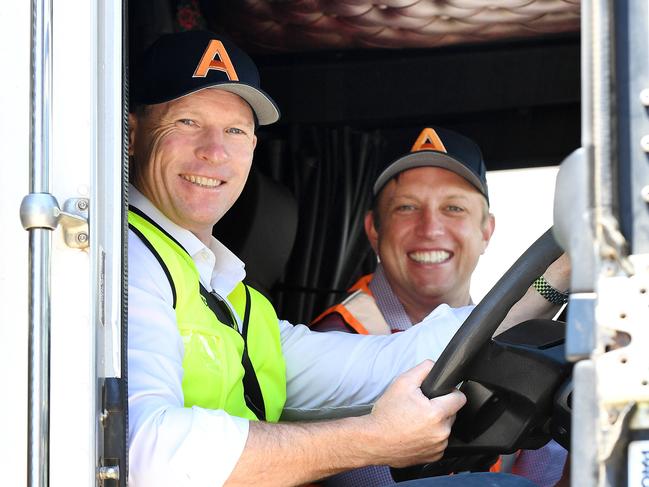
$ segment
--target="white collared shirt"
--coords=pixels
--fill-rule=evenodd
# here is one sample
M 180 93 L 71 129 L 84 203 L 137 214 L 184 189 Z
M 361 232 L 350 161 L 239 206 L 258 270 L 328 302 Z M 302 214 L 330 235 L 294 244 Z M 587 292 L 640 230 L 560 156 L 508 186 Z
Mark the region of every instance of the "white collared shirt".
M 129 232 L 128 250 L 129 278 L 128 351 L 130 485 L 134 487 L 195 486 L 219 486 L 226 481 L 242 453 L 248 434 L 248 421 L 228 414 L 221 410 L 210 410 L 197 407 L 185 408 L 182 389 L 183 344 L 176 324 L 169 282 L 157 260 L 135 233 Z M 396 375 L 428 358 L 435 360 L 473 307 L 454 309 L 442 304 L 420 324 L 405 332 L 387 336 L 365 336 L 343 333 L 319 333 L 310 331 L 306 326 L 279 321 L 282 348 L 287 368 L 287 400 L 282 419 L 311 419 L 365 413 Z M 186 249 L 197 266 L 202 284 L 225 298 L 245 276 L 244 264 L 231 252 L 214 238 L 208 248 L 194 235 L 170 221 L 135 188 L 131 186 L 129 202 L 154 220 Z

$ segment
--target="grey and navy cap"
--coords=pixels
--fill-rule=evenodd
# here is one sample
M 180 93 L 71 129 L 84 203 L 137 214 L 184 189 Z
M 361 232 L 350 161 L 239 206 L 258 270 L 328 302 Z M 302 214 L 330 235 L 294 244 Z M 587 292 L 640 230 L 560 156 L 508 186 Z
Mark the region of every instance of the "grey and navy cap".
M 261 90 L 258 70 L 251 58 L 226 37 L 206 31 L 188 31 L 164 35 L 157 39 L 143 54 L 137 62 L 132 76 L 130 97 L 132 106 L 157 104 L 173 100 L 207 88 L 217 88 L 237 94 L 251 106 L 259 125 L 266 125 L 276 122 L 281 114 L 276 104 L 268 94 Z
M 373 187 L 373 195 L 376 196 L 391 179 L 403 171 L 419 167 L 439 167 L 452 171 L 465 179 L 475 187 L 489 201 L 486 177 L 486 169 L 480 149 L 476 143 L 470 139 L 453 131 L 447 129 L 426 127 L 421 132 L 415 141 L 409 153 L 398 158 L 389 164 L 385 170 L 379 175 Z

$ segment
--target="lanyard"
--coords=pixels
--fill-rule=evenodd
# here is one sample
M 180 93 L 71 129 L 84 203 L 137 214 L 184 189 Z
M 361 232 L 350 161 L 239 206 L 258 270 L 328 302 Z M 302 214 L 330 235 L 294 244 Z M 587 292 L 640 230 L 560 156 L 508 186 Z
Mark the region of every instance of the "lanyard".
M 250 315 L 251 302 L 250 293 L 247 285 L 244 284 L 246 295 L 246 299 L 245 310 L 240 334 L 243 338 L 244 346 L 241 360 L 244 371 L 243 383 L 244 391 L 244 397 L 247 407 L 256 415 L 259 420 L 265 420 L 266 416 L 263 396 L 255 371 L 248 355 L 247 338 L 248 327 Z M 201 283 L 200 289 L 201 295 L 205 298 L 208 305 L 219 321 L 223 324 L 239 331 L 237 324 L 232 315 L 230 309 L 221 297 L 213 293 L 208 292 Z

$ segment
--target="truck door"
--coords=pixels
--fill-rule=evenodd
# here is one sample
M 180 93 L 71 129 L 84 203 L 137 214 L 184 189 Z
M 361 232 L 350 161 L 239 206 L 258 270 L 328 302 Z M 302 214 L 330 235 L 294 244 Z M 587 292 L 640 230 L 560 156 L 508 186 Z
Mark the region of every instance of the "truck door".
M 30 2 L 8 2 L 0 12 L 3 71 L 0 93 L 0 135 L 3 163 L 1 186 L 2 259 L 0 281 L 3 309 L 0 331 L 0 364 L 4 370 L 0 454 L 4 485 L 54 486 L 75 485 L 126 485 L 126 446 L 125 269 L 122 265 L 125 254 L 125 118 L 123 89 L 124 29 L 122 2 L 68 2 L 45 0 Z

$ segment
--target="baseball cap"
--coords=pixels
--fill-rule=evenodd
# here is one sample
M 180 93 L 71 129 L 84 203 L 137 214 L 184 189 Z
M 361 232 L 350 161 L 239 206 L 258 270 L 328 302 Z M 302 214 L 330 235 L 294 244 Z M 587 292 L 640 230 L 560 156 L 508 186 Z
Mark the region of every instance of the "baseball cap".
M 280 115 L 279 109 L 270 96 L 260 89 L 260 82 L 258 70 L 251 58 L 226 37 L 207 31 L 188 31 L 162 35 L 146 50 L 136 64 L 132 78 L 131 103 L 149 105 L 170 101 L 206 88 L 217 88 L 237 94 L 250 105 L 260 125 L 268 125 L 278 120 Z
M 439 167 L 452 171 L 465 179 L 478 189 L 485 197 L 489 201 L 486 177 L 486 169 L 480 149 L 476 143 L 470 139 L 451 130 L 440 128 L 425 127 L 415 141 L 409 153 L 398 158 L 389 164 L 385 170 L 379 175 L 373 187 L 374 196 L 378 195 L 381 190 L 395 175 L 406 170 L 419 167 Z

